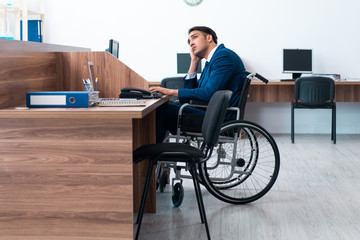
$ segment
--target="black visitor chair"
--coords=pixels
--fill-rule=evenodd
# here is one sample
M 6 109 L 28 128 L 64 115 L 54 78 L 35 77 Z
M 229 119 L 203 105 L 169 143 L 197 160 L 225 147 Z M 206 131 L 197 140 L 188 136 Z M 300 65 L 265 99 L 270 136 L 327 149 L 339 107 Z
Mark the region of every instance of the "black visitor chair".
M 211 239 L 205 212 L 196 166 L 198 163 L 206 161 L 212 154 L 212 150 L 217 143 L 221 126 L 225 117 L 227 107 L 232 94 L 232 92 L 227 90 L 222 90 L 215 93 L 210 100 L 207 108 L 202 126 L 203 143 L 201 147 L 197 148 L 181 143 L 176 143 L 170 142 L 145 145 L 138 148 L 133 152 L 133 160 L 135 164 L 149 158 L 149 165 L 146 178 L 137 218 L 136 223 L 138 227 L 136 232 L 135 239 L 138 239 L 145 205 L 151 179 L 154 167 L 159 161 L 174 162 L 185 162 L 188 166 L 193 180 L 197 202 L 200 214 L 201 222 L 205 224 L 206 231 L 208 239 Z
M 294 144 L 294 108 L 321 109 L 332 109 L 331 139 L 335 145 L 336 142 L 336 104 L 334 101 L 334 80 L 330 78 L 326 77 L 317 77 L 304 77 L 298 78 L 295 82 L 294 102 L 291 103 L 291 139 Z

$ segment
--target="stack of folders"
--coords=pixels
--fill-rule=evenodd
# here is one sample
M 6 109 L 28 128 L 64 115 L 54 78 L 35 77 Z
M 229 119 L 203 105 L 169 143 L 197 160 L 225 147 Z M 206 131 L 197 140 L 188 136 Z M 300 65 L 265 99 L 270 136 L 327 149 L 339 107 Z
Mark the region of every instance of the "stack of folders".
M 105 107 L 117 107 L 136 106 L 145 106 L 147 101 L 138 99 L 133 99 L 127 98 L 129 99 L 119 98 L 99 98 L 98 105 L 98 106 Z

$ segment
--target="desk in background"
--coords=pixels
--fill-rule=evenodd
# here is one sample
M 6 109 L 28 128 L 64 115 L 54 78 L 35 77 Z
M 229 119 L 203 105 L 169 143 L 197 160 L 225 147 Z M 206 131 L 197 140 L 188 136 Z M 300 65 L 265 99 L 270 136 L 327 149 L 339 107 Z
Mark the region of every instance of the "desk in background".
M 251 86 L 249 90 L 249 95 L 248 102 L 292 102 L 294 99 L 294 82 L 269 81 L 268 85 L 260 81 L 252 81 Z M 351 82 L 341 80 L 343 81 L 335 81 L 335 102 L 360 102 L 360 82 Z
M 246 100 L 249 102 L 292 102 L 294 99 L 294 82 L 290 81 L 271 80 L 267 85 L 261 81 L 252 81 L 251 86 L 249 90 L 249 98 Z M 335 102 L 360 102 L 360 82 L 348 81 L 342 80 L 340 81 L 335 81 Z M 149 82 L 149 86 L 160 86 L 160 82 Z

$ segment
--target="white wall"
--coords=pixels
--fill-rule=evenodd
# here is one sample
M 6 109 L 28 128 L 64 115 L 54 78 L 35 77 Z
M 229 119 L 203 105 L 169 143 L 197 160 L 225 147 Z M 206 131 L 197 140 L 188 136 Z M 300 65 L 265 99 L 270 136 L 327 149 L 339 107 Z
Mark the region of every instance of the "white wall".
M 246 1 L 232 0 L 205 0 L 197 7 L 187 6 L 182 0 L 64 0 L 58 1 L 46 0 L 45 40 L 49 43 L 88 47 L 95 51 L 102 51 L 107 47 L 110 37 L 120 41 L 120 59 L 135 71 L 149 81 L 158 81 L 165 77 L 176 75 L 176 52 L 188 52 L 187 39 L 187 30 L 194 25 L 208 25 L 216 31 L 221 42 L 238 53 L 249 71 L 256 71 L 270 79 L 286 78 L 290 76 L 282 73 L 282 48 L 313 48 L 313 72 L 318 73 L 340 73 L 342 78 L 353 77 L 360 77 L 360 44 L 359 17 L 360 2 L 356 0 L 250 0 Z M 290 107 L 282 104 L 272 104 L 263 109 L 264 104 L 250 104 L 249 119 L 262 123 L 263 118 L 259 118 L 260 113 L 266 112 L 269 120 L 265 124 L 269 131 L 280 132 L 287 128 L 290 132 Z M 359 104 L 355 103 L 351 105 L 343 104 L 348 111 L 344 113 L 347 119 L 359 119 Z M 288 118 L 286 127 L 277 127 L 275 123 L 281 122 L 282 116 Z M 346 133 L 348 128 L 338 121 L 338 128 Z M 326 125 L 329 119 L 320 113 L 319 119 L 325 118 L 321 125 Z M 306 126 L 298 128 L 296 132 L 306 132 L 310 129 Z M 342 111 L 338 108 L 338 120 Z M 354 130 L 360 134 L 360 126 Z M 314 132 L 323 132 L 315 127 Z M 328 133 L 328 128 L 324 126 L 324 131 Z M 279 110 L 283 115 L 278 115 Z

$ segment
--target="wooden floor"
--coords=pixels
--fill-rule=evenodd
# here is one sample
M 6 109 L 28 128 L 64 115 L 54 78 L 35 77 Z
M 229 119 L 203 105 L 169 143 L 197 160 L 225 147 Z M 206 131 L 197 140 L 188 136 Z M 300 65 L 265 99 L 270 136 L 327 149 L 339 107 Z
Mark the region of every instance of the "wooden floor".
M 338 135 L 336 146 L 330 140 L 330 135 L 303 135 L 297 134 L 295 144 L 291 144 L 290 135 L 274 135 L 279 148 L 281 156 L 281 165 L 279 177 L 273 188 L 264 197 L 257 201 L 246 205 L 230 205 L 217 200 L 203 188 L 203 193 L 212 240 L 265 240 L 298 240 L 337 239 L 352 240 L 359 239 L 360 233 L 360 135 Z M 171 190 L 168 186 L 164 193 L 157 193 L 157 214 L 145 214 L 140 235 L 140 239 L 152 240 L 157 239 L 167 240 L 171 239 L 184 240 L 206 239 L 205 227 L 201 224 L 191 180 L 184 179 L 185 195 L 183 204 L 178 208 L 173 208 L 171 200 Z

